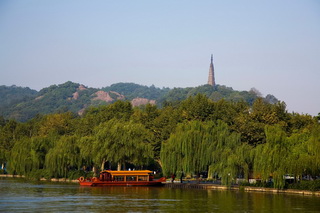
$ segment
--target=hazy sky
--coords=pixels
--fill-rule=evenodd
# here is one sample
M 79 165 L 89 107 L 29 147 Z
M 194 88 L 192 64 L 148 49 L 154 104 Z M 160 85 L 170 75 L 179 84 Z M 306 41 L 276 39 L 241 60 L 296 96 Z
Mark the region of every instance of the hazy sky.
M 56 0 L 52 1 L 30 0 L 0 0 L 0 85 L 9 85 L 26 86 L 37 90 L 55 84 L 60 84 L 70 80 L 91 87 L 103 87 L 120 82 L 132 82 L 149 86 L 153 84 L 157 87 L 193 87 L 206 84 L 209 70 L 210 55 L 214 54 L 215 77 L 217 84 L 229 86 L 236 90 L 249 90 L 253 87 L 257 88 L 263 95 L 272 94 L 287 104 L 288 111 L 316 115 L 320 112 L 320 0 L 306 0 L 224 1 L 205 0 L 197 1 L 178 0 L 174 1 L 126 0 L 118 1 Z

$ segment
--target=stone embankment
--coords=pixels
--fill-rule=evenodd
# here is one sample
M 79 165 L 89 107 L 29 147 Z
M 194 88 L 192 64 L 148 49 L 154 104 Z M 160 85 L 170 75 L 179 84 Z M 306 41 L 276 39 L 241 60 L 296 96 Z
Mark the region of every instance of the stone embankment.
M 59 182 L 63 182 L 76 183 L 80 182 L 77 180 L 70 180 L 66 178 L 53 178 L 49 180 L 45 179 L 46 178 L 41 178 L 40 181 L 44 181 Z M 0 178 L 2 177 L 17 178 L 25 178 L 25 176 L 23 175 L 14 175 L 6 174 L 2 174 L 1 173 Z
M 194 189 L 223 190 L 234 190 L 250 192 L 256 192 L 277 193 L 283 193 L 292 194 L 309 195 L 320 196 L 320 191 L 314 191 L 316 192 L 304 190 L 286 189 L 265 188 L 261 187 L 241 186 L 232 186 L 230 187 L 221 185 L 213 184 L 204 184 L 184 183 L 165 183 L 165 187 L 172 188 L 183 188 Z

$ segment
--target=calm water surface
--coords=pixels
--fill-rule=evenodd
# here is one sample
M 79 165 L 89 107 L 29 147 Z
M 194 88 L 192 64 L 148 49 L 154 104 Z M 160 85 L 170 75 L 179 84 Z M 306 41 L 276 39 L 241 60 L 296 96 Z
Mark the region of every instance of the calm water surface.
M 173 189 L 161 187 L 81 187 L 75 184 L 48 183 L 40 182 L 31 182 L 20 179 L 5 178 L 0 180 L 0 212 L 320 212 L 320 197 L 295 195 L 275 194 L 245 192 L 204 190 L 196 189 Z

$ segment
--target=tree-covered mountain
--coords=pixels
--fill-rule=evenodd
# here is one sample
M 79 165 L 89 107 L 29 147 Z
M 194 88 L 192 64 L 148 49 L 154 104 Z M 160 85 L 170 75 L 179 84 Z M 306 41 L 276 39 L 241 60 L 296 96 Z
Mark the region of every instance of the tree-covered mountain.
M 13 119 L 19 121 L 26 121 L 34 117 L 38 114 L 60 113 L 69 111 L 81 115 L 85 109 L 91 106 L 105 105 L 110 104 L 118 100 L 123 100 L 130 101 L 134 107 L 148 103 L 155 104 L 160 107 L 170 104 L 174 105 L 190 97 L 200 93 L 205 95 L 211 100 L 216 101 L 223 99 L 237 102 L 242 101 L 247 102 L 250 106 L 261 95 L 257 90 L 253 89 L 249 91 L 238 91 L 234 90 L 230 87 L 219 85 L 215 87 L 208 85 L 204 85 L 196 87 L 180 88 L 158 88 L 153 85 L 149 87 L 132 83 L 117 83 L 101 89 L 87 87 L 81 84 L 68 81 L 68 82 L 58 85 L 53 85 L 42 89 L 38 92 L 29 88 L 25 88 L 14 86 L 0 86 L 0 115 L 7 119 Z M 275 103 L 279 101 L 272 95 L 267 95 L 265 100 L 270 103 Z
M 27 87 L 18 87 L 14 85 L 12 86 L 0 86 L 0 109 L 2 109 L 4 107 L 11 106 L 15 104 L 19 103 L 34 97 L 36 96 L 37 92 L 36 90 L 33 90 Z
M 125 96 L 127 100 L 131 100 L 138 97 L 142 98 L 146 98 L 152 100 L 158 100 L 170 91 L 170 89 L 168 88 L 161 88 L 163 89 L 158 88 L 153 85 L 149 87 L 148 86 L 144 86 L 133 83 L 117 83 L 115 84 L 110 85 L 112 86 L 102 88 L 102 90 L 107 92 L 114 91 L 115 91 Z
M 45 114 L 70 111 L 77 113 L 81 109 L 85 107 L 90 103 L 92 94 L 98 91 L 97 89 L 89 88 L 84 87 L 77 83 L 68 82 L 58 85 L 53 85 L 49 87 L 43 89 L 33 95 L 28 97 L 17 103 L 11 104 L 6 107 L 1 111 L 1 115 L 7 118 L 14 119 L 20 121 L 24 121 L 28 120 L 32 118 L 38 114 Z M 0 96 L 5 95 L 1 93 Z

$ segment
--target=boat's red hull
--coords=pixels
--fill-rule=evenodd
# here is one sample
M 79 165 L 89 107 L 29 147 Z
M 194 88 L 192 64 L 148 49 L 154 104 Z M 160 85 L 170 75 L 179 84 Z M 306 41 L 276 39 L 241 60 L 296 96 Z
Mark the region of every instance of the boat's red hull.
M 161 179 L 153 181 L 103 181 L 97 180 L 93 181 L 89 180 L 80 182 L 78 183 L 82 186 L 162 186 L 165 181 L 165 178 L 161 178 Z

